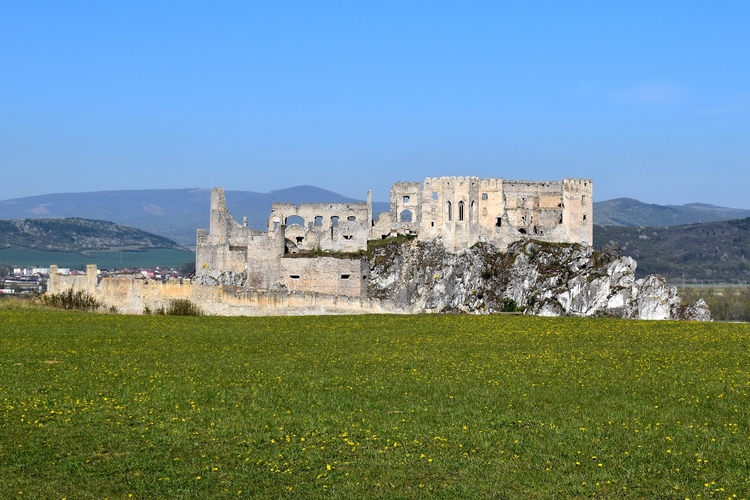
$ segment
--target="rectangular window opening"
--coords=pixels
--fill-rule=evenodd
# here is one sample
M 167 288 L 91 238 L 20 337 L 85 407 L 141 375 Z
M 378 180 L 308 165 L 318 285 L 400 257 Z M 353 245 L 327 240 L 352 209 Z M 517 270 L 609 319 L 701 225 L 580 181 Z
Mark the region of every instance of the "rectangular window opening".
M 350 277 L 350 275 L 348 274 L 342 274 L 341 277 L 342 280 L 348 280 Z
M 290 278 L 293 279 L 299 279 L 300 277 L 300 275 L 290 275 Z

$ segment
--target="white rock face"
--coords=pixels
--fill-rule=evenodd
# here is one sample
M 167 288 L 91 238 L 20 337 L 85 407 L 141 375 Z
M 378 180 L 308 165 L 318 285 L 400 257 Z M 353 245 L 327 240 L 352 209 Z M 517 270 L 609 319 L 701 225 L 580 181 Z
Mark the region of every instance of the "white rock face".
M 636 280 L 635 273 L 638 264 L 630 257 L 606 259 L 587 246 L 520 242 L 511 246 L 506 253 L 499 253 L 492 245 L 479 244 L 459 254 L 447 253 L 438 239 L 427 242 L 411 242 L 382 247 L 376 250 L 372 259 L 368 293 L 372 297 L 392 300 L 417 312 L 460 311 L 470 313 L 489 313 L 512 309 L 514 305 L 525 309 L 525 313 L 546 316 L 611 316 L 647 320 L 684 319 L 710 321 L 710 313 L 704 301 L 682 307 L 675 288 L 668 286 L 663 276 L 651 275 L 642 280 Z

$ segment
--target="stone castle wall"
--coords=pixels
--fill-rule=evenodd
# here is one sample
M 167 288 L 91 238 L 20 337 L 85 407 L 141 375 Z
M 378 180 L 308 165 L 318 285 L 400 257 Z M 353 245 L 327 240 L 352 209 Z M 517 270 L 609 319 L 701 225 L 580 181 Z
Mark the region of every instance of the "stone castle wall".
M 420 240 L 426 242 L 439 237 L 450 252 L 462 251 L 479 242 L 489 242 L 504 251 L 511 243 L 528 239 L 536 239 L 542 241 L 593 244 L 593 223 L 592 181 L 587 179 L 567 179 L 549 182 L 509 181 L 500 178 L 482 179 L 475 177 L 426 178 L 423 184 L 412 182 L 401 182 L 394 184 L 391 190 L 391 210 L 387 221 L 382 216 L 372 225 L 370 239 L 384 238 L 394 234 L 417 234 Z
M 104 304 L 105 308 L 114 307 L 120 312 L 126 314 L 143 314 L 147 308 L 154 312 L 161 307 L 167 308 L 173 299 L 187 299 L 197 305 L 205 314 L 231 316 L 337 314 L 410 313 L 410 309 L 398 306 L 390 302 L 347 295 L 345 290 L 330 294 L 325 293 L 279 289 L 275 290 L 254 290 L 243 287 L 223 286 L 210 286 L 172 280 L 164 282 L 131 276 L 123 277 L 105 277 L 97 282 L 96 265 L 88 265 L 86 275 L 69 276 L 57 275 L 57 266 L 51 266 L 48 293 L 60 293 L 70 289 L 85 291 Z M 357 280 L 351 280 L 352 286 L 356 285 Z

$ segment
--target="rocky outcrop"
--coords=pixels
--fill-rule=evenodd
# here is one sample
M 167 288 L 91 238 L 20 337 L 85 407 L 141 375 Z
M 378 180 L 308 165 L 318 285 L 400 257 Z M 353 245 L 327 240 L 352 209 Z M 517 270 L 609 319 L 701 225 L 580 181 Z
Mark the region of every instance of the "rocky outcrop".
M 610 316 L 640 319 L 686 319 L 704 321 L 710 320 L 710 312 L 703 300 L 683 307 L 675 288 L 668 285 L 663 277 L 654 274 L 640 280 L 635 277 L 636 263 L 632 258 L 598 253 L 592 247 L 575 244 L 556 244 L 531 241 L 514 243 L 504 254 L 491 245 L 480 243 L 461 253 L 448 253 L 439 238 L 428 242 L 409 241 L 380 246 L 371 251 L 368 290 L 369 297 L 393 301 L 416 312 L 451 312 L 486 313 L 521 310 L 526 314 L 549 316 Z

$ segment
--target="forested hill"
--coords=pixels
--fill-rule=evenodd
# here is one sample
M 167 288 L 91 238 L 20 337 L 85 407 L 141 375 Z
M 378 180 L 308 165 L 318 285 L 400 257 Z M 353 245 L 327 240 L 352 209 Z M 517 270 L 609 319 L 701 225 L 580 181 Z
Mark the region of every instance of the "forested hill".
M 613 243 L 621 250 L 622 254 L 635 258 L 638 263 L 637 273 L 639 277 L 654 273 L 660 274 L 675 282 L 681 281 L 684 274 L 685 282 L 707 280 L 730 283 L 737 282 L 750 282 L 750 217 L 744 219 L 666 227 L 654 227 L 594 226 L 594 246 L 599 250 L 605 245 Z
M 684 205 L 661 205 L 644 203 L 630 198 L 619 198 L 593 203 L 595 224 L 611 226 L 639 226 L 658 227 L 721 221 L 750 217 L 750 210 L 723 207 L 702 203 L 692 203 Z
M 78 253 L 87 250 L 101 250 L 113 248 L 147 249 L 156 248 L 182 248 L 171 239 L 130 227 L 122 226 L 110 222 L 77 218 L 66 218 L 64 219 L 30 219 L 0 220 L 0 247 L 14 246 L 47 251 L 58 251 Z

